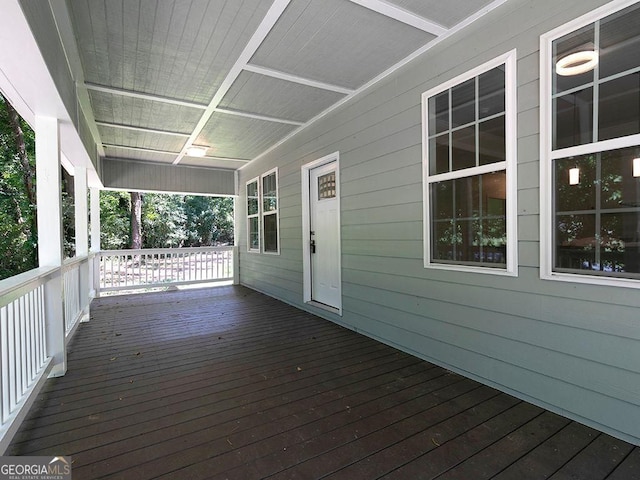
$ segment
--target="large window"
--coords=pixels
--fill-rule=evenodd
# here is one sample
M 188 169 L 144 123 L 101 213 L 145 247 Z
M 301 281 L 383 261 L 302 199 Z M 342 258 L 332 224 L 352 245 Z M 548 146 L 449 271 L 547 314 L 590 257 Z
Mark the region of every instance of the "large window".
M 542 222 L 543 236 L 543 277 L 611 284 L 631 284 L 640 279 L 640 3 L 618 2 L 618 11 L 613 12 L 611 6 L 604 7 L 587 16 L 542 37 L 541 48 L 544 68 L 540 94 L 543 100 L 541 122 L 542 182 L 545 186 Z
M 259 202 L 259 185 L 258 178 L 249 181 L 246 185 L 247 203 L 247 223 L 248 245 L 248 251 L 260 252 L 260 225 Z
M 499 58 L 423 94 L 423 150 L 425 222 L 425 267 L 432 267 L 498 273 L 516 274 L 515 197 L 515 51 Z
M 262 209 L 263 231 L 263 251 L 266 253 L 279 253 L 279 247 L 278 209 L 278 198 L 277 169 L 262 175 Z

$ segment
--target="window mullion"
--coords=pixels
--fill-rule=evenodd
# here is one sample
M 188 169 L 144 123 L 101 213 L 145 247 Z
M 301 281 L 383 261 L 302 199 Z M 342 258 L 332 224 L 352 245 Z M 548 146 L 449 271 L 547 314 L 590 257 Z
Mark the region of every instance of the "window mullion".
M 475 92 L 474 106 L 475 112 L 475 164 L 477 168 L 480 165 L 479 154 L 479 76 L 476 76 L 474 84 Z
M 448 91 L 448 109 L 449 113 L 448 137 L 448 148 L 449 152 L 448 157 L 448 170 L 450 173 L 453 169 L 453 121 L 452 114 L 453 116 L 452 99 L 452 87 Z
M 597 63 L 593 71 L 594 75 L 593 88 L 593 142 L 595 143 L 599 141 L 599 89 L 600 84 L 599 79 L 599 62 Z M 599 20 L 595 22 L 594 33 L 594 37 L 595 51 L 600 52 L 600 22 Z

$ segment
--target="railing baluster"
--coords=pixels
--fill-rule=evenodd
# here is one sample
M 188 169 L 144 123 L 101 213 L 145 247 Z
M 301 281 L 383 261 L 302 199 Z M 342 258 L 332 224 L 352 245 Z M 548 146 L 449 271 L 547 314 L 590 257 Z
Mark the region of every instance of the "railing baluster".
M 2 366 L 1 364 L 2 380 L 1 420 L 3 425 L 9 414 L 10 407 L 9 403 L 10 395 L 9 345 L 8 318 L 7 306 L 3 306 L 0 312 L 0 333 Z

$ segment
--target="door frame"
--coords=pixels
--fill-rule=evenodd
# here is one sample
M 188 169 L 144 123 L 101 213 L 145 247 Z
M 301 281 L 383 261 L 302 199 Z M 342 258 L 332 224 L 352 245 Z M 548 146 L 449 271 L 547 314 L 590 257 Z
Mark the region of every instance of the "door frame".
M 301 168 L 302 196 L 302 234 L 303 268 L 303 302 L 310 304 L 337 314 L 342 316 L 342 281 L 341 276 L 342 272 L 341 253 L 341 198 L 340 175 L 340 163 L 339 152 L 337 151 L 321 158 L 303 165 Z M 336 169 L 336 194 L 338 205 L 338 237 L 340 241 L 337 247 L 340 261 L 338 272 L 339 306 L 333 307 L 312 300 L 311 250 L 310 245 L 311 240 L 310 233 L 310 171 L 316 168 L 335 161 Z

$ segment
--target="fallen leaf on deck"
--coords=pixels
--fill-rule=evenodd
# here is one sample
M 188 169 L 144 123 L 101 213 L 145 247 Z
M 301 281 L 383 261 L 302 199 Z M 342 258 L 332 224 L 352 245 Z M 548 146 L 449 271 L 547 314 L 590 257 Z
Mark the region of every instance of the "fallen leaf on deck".
M 109 360 L 112 361 L 113 361 L 117 359 L 117 357 L 113 357 Z
M 302 371 L 302 368 L 301 367 L 297 367 L 297 371 Z
M 432 438 L 431 440 L 434 445 L 438 447 L 440 446 L 440 444 Z

